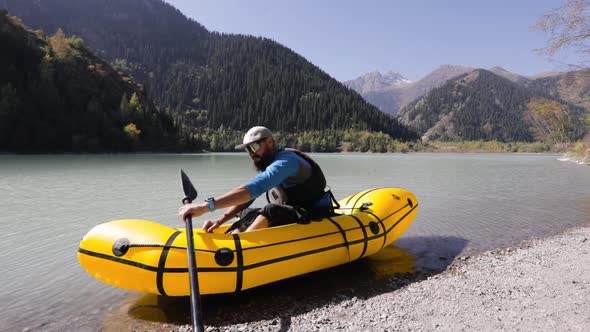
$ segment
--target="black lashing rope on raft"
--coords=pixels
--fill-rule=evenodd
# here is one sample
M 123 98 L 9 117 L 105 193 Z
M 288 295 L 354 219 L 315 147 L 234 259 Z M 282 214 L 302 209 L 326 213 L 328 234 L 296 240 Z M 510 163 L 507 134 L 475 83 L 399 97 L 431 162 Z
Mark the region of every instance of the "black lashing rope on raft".
M 131 244 L 127 238 L 121 238 L 116 241 L 113 245 L 112 250 L 114 255 L 118 257 L 125 255 L 129 249 L 134 247 L 155 248 L 175 249 L 179 249 L 186 250 L 186 247 L 170 246 L 159 244 Z
M 186 250 L 186 247 L 170 246 L 159 244 L 131 244 L 127 238 L 120 238 L 113 244 L 112 251 L 115 256 L 119 257 L 124 255 L 128 252 L 129 248 L 156 248 L 175 249 L 179 249 Z M 368 210 L 373 203 L 369 202 L 365 202 L 358 208 L 354 207 L 350 208 L 340 208 L 340 206 L 336 201 L 337 206 L 336 209 L 341 210 L 362 210 L 360 211 Z M 226 234 L 232 230 L 237 227 L 233 227 L 236 223 L 227 230 Z M 333 201 L 335 200 L 330 190 L 329 192 Z

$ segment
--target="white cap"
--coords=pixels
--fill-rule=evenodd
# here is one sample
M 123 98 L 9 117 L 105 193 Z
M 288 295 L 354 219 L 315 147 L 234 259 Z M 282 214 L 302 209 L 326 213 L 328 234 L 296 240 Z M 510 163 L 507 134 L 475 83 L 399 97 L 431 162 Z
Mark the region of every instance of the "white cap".
M 261 126 L 255 126 L 248 130 L 243 139 L 243 144 L 242 144 L 235 146 L 235 149 L 243 149 L 249 144 L 264 138 L 271 137 L 272 137 L 272 133 L 268 128 Z

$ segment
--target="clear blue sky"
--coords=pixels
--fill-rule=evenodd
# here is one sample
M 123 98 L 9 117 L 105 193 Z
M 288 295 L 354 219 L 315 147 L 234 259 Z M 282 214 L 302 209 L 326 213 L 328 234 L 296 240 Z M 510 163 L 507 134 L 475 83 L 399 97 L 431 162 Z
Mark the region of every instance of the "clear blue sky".
M 421 78 L 442 64 L 453 64 L 484 68 L 499 66 L 516 73 L 530 75 L 546 71 L 567 70 L 566 63 L 575 63 L 576 59 L 573 54 L 560 54 L 553 63 L 545 57 L 534 53 L 533 49 L 545 46 L 547 36 L 529 29 L 544 13 L 561 5 L 564 0 L 418 0 L 408 1 L 301 0 L 286 1 L 278 0 L 166 0 L 188 16 L 194 19 L 211 31 L 246 34 L 271 38 L 300 54 L 338 80 L 349 80 L 374 70 L 394 70 L 413 80 Z

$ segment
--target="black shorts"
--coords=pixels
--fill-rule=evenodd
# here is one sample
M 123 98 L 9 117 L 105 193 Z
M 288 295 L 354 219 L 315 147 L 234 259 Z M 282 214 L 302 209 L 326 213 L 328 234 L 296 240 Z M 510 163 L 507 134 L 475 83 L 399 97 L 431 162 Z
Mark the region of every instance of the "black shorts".
M 263 215 L 269 222 L 269 227 L 279 226 L 294 223 L 299 223 L 306 224 L 310 222 L 309 215 L 305 209 L 295 207 L 287 205 L 268 204 L 262 208 L 246 208 L 237 215 L 239 220 L 233 224 L 227 232 L 230 232 L 238 227 L 241 232 L 245 231 L 255 220 L 259 215 Z

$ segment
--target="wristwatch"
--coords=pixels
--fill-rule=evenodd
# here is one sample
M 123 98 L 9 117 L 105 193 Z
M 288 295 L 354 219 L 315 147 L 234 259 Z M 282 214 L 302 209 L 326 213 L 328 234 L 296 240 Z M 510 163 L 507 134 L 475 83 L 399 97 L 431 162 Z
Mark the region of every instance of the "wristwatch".
M 206 198 L 206 203 L 207 201 L 208 205 L 210 212 L 216 211 L 215 210 L 215 199 L 212 197 L 211 197 L 207 199 Z

